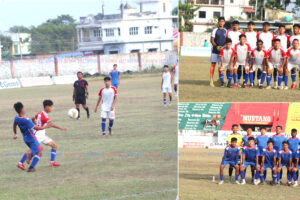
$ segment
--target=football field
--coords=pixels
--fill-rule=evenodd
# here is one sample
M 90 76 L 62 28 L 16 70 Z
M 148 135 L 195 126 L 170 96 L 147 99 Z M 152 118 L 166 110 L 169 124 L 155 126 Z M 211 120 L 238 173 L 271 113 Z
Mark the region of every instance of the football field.
M 222 88 L 218 85 L 217 81 L 219 77 L 218 70 L 218 64 L 215 69 L 214 78 L 215 88 L 210 87 L 210 58 L 204 57 L 189 57 L 181 56 L 179 60 L 180 70 L 179 78 L 180 102 L 294 102 L 298 101 L 300 95 L 300 91 L 298 86 L 299 81 L 298 72 L 297 73 L 297 89 L 293 91 L 290 88 L 291 82 L 292 84 L 290 74 L 289 77 L 289 90 L 276 90 L 274 89 L 268 90 L 256 88 L 228 88 L 226 87 Z M 271 86 L 273 86 L 273 76 L 272 78 Z M 225 83 L 227 83 L 226 75 L 225 77 Z M 266 80 L 265 83 L 266 86 Z
M 224 185 L 218 185 L 219 179 L 219 167 L 222 157 L 224 151 L 220 149 L 179 149 L 179 195 L 180 199 L 187 200 L 199 199 L 204 200 L 238 200 L 243 199 L 252 200 L 275 199 L 277 200 L 292 199 L 299 195 L 300 187 L 276 186 L 272 186 L 268 184 L 263 186 L 250 184 L 251 176 L 250 167 L 247 168 L 246 179 L 247 185 L 242 185 L 232 184 L 228 182 L 228 167 L 227 165 L 224 171 Z M 286 168 L 284 168 L 282 182 L 286 184 Z M 267 182 L 271 181 L 271 172 L 268 168 L 267 175 Z M 215 182 L 213 182 L 213 176 L 215 176 Z M 235 171 L 233 171 L 233 179 L 234 175 Z
M 161 80 L 160 73 L 142 74 L 121 76 L 121 84 L 118 91 L 118 97 L 116 107 L 116 117 L 113 129 L 113 137 L 101 138 L 101 124 L 100 113 L 95 114 L 94 109 L 100 88 L 103 87 L 103 77 L 86 79 L 89 83 L 89 98 L 87 102 L 91 113 L 91 118 L 87 120 L 85 110 L 81 108 L 81 121 L 73 120 L 67 116 L 67 111 L 74 106 L 72 99 L 73 85 L 57 85 L 16 89 L 0 90 L 0 125 L 1 129 L 0 138 L 0 199 L 24 200 L 28 199 L 35 200 L 45 199 L 50 200 L 65 199 L 110 200 L 127 199 L 134 200 L 138 199 L 145 200 L 152 199 L 175 200 L 177 192 L 177 106 L 175 97 L 172 106 L 164 107 L 160 88 Z M 54 111 L 48 115 L 56 125 L 68 127 L 68 131 L 62 131 L 55 129 L 48 129 L 47 133 L 58 145 L 56 161 L 63 165 L 54 169 L 49 166 L 50 147 L 44 146 L 43 155 L 36 168 L 38 172 L 28 173 L 17 168 L 16 164 L 27 149 L 24 143 L 21 134 L 18 128 L 18 139 L 14 141 L 12 127 L 15 114 L 13 104 L 18 101 L 22 101 L 27 112 L 26 116 L 31 117 L 43 109 L 42 104 L 43 99 L 51 99 L 54 103 Z

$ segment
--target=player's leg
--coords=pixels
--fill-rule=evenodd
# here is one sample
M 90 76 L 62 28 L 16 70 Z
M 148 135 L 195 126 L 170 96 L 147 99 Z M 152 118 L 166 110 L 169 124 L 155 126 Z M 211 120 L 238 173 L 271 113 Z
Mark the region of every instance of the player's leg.
M 26 166 L 25 168 L 24 163 L 27 159 L 28 155 L 28 151 L 25 153 L 24 154 L 21 159 L 17 164 L 17 167 L 23 170 L 26 170 Z M 30 150 L 29 151 L 30 153 Z
M 224 180 L 224 168 L 225 168 L 224 164 L 221 163 L 220 168 L 220 180 L 219 184 L 223 184 Z
M 250 85 L 250 87 L 254 87 L 254 80 L 255 68 L 256 67 L 252 66 L 249 71 Z
M 108 128 L 109 132 L 109 135 L 112 136 L 112 128 L 114 123 L 115 115 L 115 111 L 110 111 L 109 114 L 109 124 Z
M 257 72 L 257 76 L 256 74 L 257 78 L 257 85 L 259 86 L 261 81 L 262 71 L 264 69 L 258 69 Z M 255 71 L 254 73 L 254 78 L 255 76 Z
M 294 187 L 298 186 L 298 179 L 297 175 L 298 169 L 294 166 L 292 171 L 294 182 L 294 186 L 293 184 Z
M 86 104 L 82 104 L 83 108 L 85 109 L 87 114 L 87 118 L 91 117 L 90 116 L 89 109 L 87 105 Z
M 278 87 L 278 82 L 277 78 L 278 76 L 278 72 L 277 68 L 274 68 L 273 75 L 274 85 L 274 89 L 277 89 Z
M 175 84 L 174 82 L 174 88 L 175 94 L 177 97 L 177 94 L 178 84 Z
M 233 88 L 237 88 L 238 87 L 237 82 L 237 75 L 238 67 L 236 66 L 235 65 L 234 70 L 233 76 L 234 84 Z
M 282 68 L 280 67 L 278 70 L 278 75 L 279 73 L 278 78 L 278 89 L 282 90 L 283 88 L 282 84 L 283 78 L 283 72 L 284 72 Z
M 262 89 L 263 87 L 263 83 L 264 85 L 265 79 L 266 77 L 268 72 L 271 71 L 269 67 L 266 67 L 263 71 L 261 75 L 261 79 L 259 87 Z
M 78 112 L 78 115 L 77 120 L 81 119 L 80 118 L 80 104 L 76 103 L 75 104 L 76 108 Z M 76 102 L 76 99 L 75 100 Z
M 168 89 L 169 99 L 169 105 L 173 104 L 172 103 L 172 88 L 171 85 Z
M 296 68 L 292 68 L 294 69 L 291 69 L 291 75 L 292 83 L 291 88 L 293 91 L 296 87 Z M 290 71 L 290 68 L 287 69 Z
M 264 166 L 260 168 L 260 184 L 263 185 L 264 185 L 264 180 L 265 182 L 264 176 L 264 172 L 265 172 L 267 168 L 265 164 Z
M 40 159 L 41 153 L 42 150 L 39 142 L 37 141 L 33 142 L 31 142 L 30 145 L 30 149 L 32 153 L 33 157 L 32 161 L 27 171 L 28 172 L 35 172 L 36 170 L 35 171 L 35 166 L 36 166 Z
M 231 65 L 227 71 L 229 71 L 228 78 L 227 76 L 228 80 L 227 87 L 231 88 L 232 86 L 232 84 L 231 84 L 233 76 L 234 70 L 233 65 L 232 67 Z
M 267 85 L 266 89 L 271 89 L 271 85 L 270 87 L 272 76 L 272 71 L 270 68 L 267 73 Z
M 233 168 L 234 167 L 230 165 L 228 170 L 229 176 L 229 182 L 233 181 L 232 180 Z
M 234 166 L 235 170 L 235 180 L 236 184 L 240 184 L 239 179 L 239 165 L 238 164 Z
M 287 67 L 285 67 L 284 72 L 284 82 L 285 86 L 284 89 L 287 90 L 288 88 L 288 79 L 289 71 Z
M 252 183 L 254 181 L 255 177 L 255 168 L 256 166 L 255 165 L 251 165 L 251 173 Z
M 241 174 L 242 184 L 241 182 L 242 185 L 246 184 L 245 177 L 245 171 L 248 165 L 245 161 L 244 166 L 241 166 L 240 169 L 240 176 Z
M 243 72 L 244 70 L 244 75 L 243 76 L 244 80 L 243 87 L 245 88 L 249 87 L 246 85 L 248 84 L 249 74 L 249 66 L 242 67 L 244 68 Z
M 163 91 L 163 103 L 165 107 L 167 103 L 166 99 L 167 93 L 167 92 Z
M 213 77 L 216 64 L 216 62 L 211 62 L 210 73 L 210 86 L 213 87 L 214 87 Z M 216 58 L 212 58 L 216 55 L 214 54 L 212 54 L 212 57 L 211 59 L 215 59 Z
M 224 87 L 224 68 L 223 67 L 219 67 L 219 76 L 221 83 L 221 87 Z
M 50 164 L 50 166 L 60 166 L 60 164 L 55 161 L 57 149 L 58 147 L 56 143 L 52 139 L 48 138 L 48 142 L 44 145 L 50 146 L 51 148 Z
M 255 176 L 254 183 L 256 186 L 259 182 L 260 174 L 261 170 L 260 166 L 256 166 L 256 171 Z
M 238 81 L 237 79 L 237 83 L 240 87 L 240 80 L 242 76 L 242 67 L 243 66 L 239 65 L 237 71 L 237 77 Z
M 287 167 L 287 176 L 288 182 L 288 186 L 291 186 L 292 184 L 292 170 L 288 168 L 290 167 Z
M 106 120 L 109 116 L 108 117 L 109 113 L 106 111 L 101 111 L 101 123 L 102 137 L 105 137 L 106 135 L 105 130 L 106 132 Z

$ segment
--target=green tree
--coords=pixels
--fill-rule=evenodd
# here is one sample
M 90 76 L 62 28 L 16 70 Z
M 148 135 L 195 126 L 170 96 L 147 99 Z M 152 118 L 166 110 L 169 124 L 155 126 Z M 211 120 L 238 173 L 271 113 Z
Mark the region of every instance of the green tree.
M 15 33 L 19 33 L 17 32 L 24 33 L 30 33 L 30 29 L 24 26 L 12 26 L 14 27 L 10 27 L 9 31 Z
M 0 42 L 2 46 L 2 58 L 5 59 L 9 59 L 11 56 L 11 48 L 13 43 L 10 37 L 8 36 L 0 35 L 0 41 L 2 42 Z
M 183 4 L 181 1 L 182 0 L 179 0 L 179 5 L 178 3 L 179 11 L 178 17 L 179 23 L 179 31 L 181 32 L 185 32 L 185 31 L 189 32 L 193 31 L 193 24 L 190 20 L 194 19 L 195 15 L 196 17 L 195 11 L 196 11 L 201 7 L 193 5 L 193 0 L 185 0 Z M 182 23 L 182 18 L 184 21 L 184 26 Z

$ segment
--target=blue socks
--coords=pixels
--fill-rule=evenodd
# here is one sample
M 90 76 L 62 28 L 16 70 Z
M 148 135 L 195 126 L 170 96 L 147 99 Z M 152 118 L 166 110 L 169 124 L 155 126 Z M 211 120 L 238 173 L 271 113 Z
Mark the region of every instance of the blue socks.
M 261 76 L 261 83 L 259 84 L 263 85 L 267 74 L 263 72 Z
M 174 90 L 176 94 L 177 92 L 177 85 L 174 85 Z
M 56 153 L 56 149 L 52 149 L 51 152 L 51 162 L 55 161 Z
M 228 77 L 228 83 L 231 83 L 233 76 L 234 75 L 230 74 L 226 77 Z
M 239 179 L 239 175 L 235 175 L 235 180 L 238 181 Z
M 293 170 L 293 173 L 292 171 L 294 181 L 298 181 L 297 172 Z
M 288 76 L 285 75 L 284 78 L 285 86 L 288 86 Z
M 271 80 L 272 76 L 271 78 L 271 75 L 267 75 L 267 86 L 270 86 Z
M 289 184 L 292 180 L 292 173 L 291 172 L 287 172 L 287 178 L 289 182 Z
M 25 153 L 19 162 L 22 163 L 24 163 L 25 162 L 27 158 L 27 154 Z
M 295 83 L 296 81 L 296 72 L 292 71 L 291 76 L 292 82 Z
M 254 84 L 254 79 L 253 72 L 250 72 L 250 84 Z
M 245 172 L 243 171 L 241 171 L 241 178 L 244 179 L 245 179 Z
M 224 74 L 220 74 L 219 77 L 220 75 L 220 79 L 223 84 L 224 82 Z
M 166 103 L 166 99 L 163 99 L 164 106 L 165 104 L 166 106 L 167 101 Z
M 244 78 L 244 84 L 248 84 L 249 74 L 250 73 L 245 73 Z
M 33 156 L 33 159 L 31 163 L 30 168 L 34 168 L 38 162 L 40 158 L 37 154 Z
M 283 75 L 279 75 L 278 78 L 278 86 L 281 86 L 283 79 Z
M 258 179 L 260 174 L 260 171 L 257 170 L 255 175 L 255 179 Z
M 234 84 L 237 84 L 237 74 L 233 74 Z
M 224 179 L 223 175 L 220 175 L 220 180 L 223 181 Z
M 106 124 L 106 119 L 104 118 L 102 118 L 102 122 L 101 125 L 103 134 L 104 132 L 105 134 Z
M 262 174 L 264 173 L 260 174 L 260 182 L 263 183 L 264 181 L 264 174 Z
M 114 121 L 115 120 L 109 120 L 109 128 L 112 128 Z
M 171 103 L 172 101 L 172 97 L 170 95 L 169 99 Z
M 278 174 L 279 174 L 279 180 L 280 182 L 280 173 L 279 173 L 275 174 L 273 174 L 272 177 L 273 184 L 276 180 L 276 177 L 278 181 L 278 178 L 277 174 Z

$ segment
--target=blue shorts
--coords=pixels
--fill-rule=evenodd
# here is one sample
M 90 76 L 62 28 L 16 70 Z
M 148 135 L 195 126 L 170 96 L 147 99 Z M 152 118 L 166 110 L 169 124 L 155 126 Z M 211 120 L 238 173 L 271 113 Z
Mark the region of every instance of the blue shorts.
M 284 168 L 282 167 L 286 166 L 284 167 L 289 168 L 289 164 L 282 164 L 281 162 L 280 167 L 280 168 Z
M 39 142 L 37 140 L 33 142 L 25 142 L 26 144 L 30 149 L 32 153 L 32 154 L 36 154 L 42 151 L 42 149 Z
M 274 167 L 274 165 L 264 164 L 264 170 L 267 170 L 265 169 L 270 168 L 272 171 Z
M 112 86 L 116 88 L 118 88 L 118 84 L 112 83 Z
M 220 163 L 222 164 L 220 165 L 224 165 L 224 167 L 229 164 L 231 166 L 236 166 L 237 164 L 237 162 L 233 161 L 224 161 Z
M 220 64 L 220 58 L 219 54 L 211 53 L 211 63 L 216 63 Z
M 244 168 L 246 169 L 249 165 L 255 167 L 256 169 L 256 163 L 254 162 L 249 162 L 245 161 L 244 164 Z

